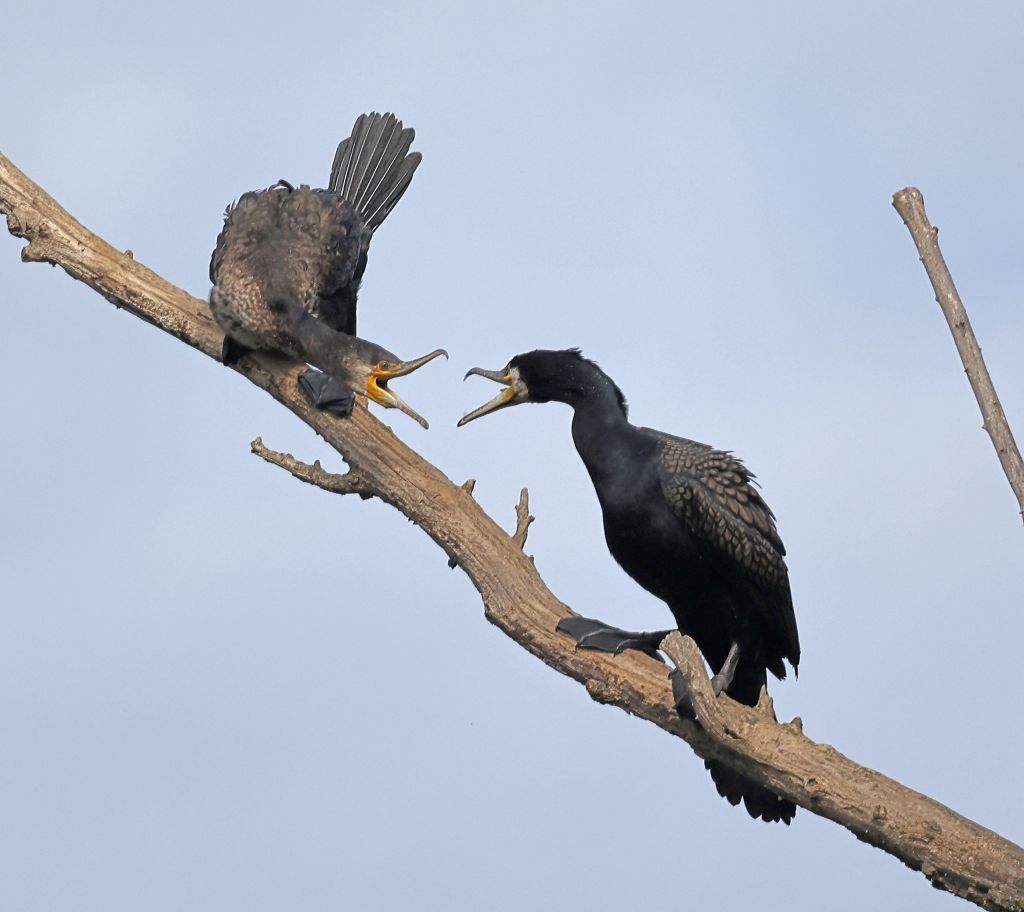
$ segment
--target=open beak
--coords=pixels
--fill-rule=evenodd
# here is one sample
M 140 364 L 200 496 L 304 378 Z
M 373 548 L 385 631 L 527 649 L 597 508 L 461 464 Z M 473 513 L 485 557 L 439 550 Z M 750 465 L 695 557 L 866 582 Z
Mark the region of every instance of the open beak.
M 438 349 L 412 361 L 387 361 L 379 362 L 370 373 L 366 381 L 366 395 L 373 401 L 386 408 L 397 408 L 419 423 L 425 430 L 429 427 L 428 422 L 403 401 L 399 396 L 388 387 L 388 382 L 392 379 L 410 374 L 441 355 L 448 359 L 448 353 L 442 349 Z
M 457 426 L 462 426 L 473 420 L 496 410 L 526 401 L 528 395 L 525 385 L 519 378 L 518 369 L 514 367 L 498 371 L 491 371 L 476 367 L 466 372 L 465 379 L 472 375 L 478 375 L 505 385 L 504 389 L 488 402 L 463 416 L 459 421 Z

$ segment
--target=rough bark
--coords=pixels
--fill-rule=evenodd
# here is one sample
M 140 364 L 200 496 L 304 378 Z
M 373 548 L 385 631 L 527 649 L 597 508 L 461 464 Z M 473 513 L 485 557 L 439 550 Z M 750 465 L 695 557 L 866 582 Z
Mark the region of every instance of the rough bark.
M 302 419 L 342 455 L 351 471 L 339 477 L 253 442 L 253 451 L 305 481 L 336 492 L 380 497 L 421 527 L 469 577 L 482 596 L 485 617 L 550 667 L 582 683 L 595 700 L 616 705 L 686 741 L 700 757 L 721 760 L 811 812 L 838 822 L 859 838 L 891 854 L 941 887 L 989 909 L 1024 911 L 1024 850 L 942 805 L 803 736 L 800 720 L 781 725 L 773 721 L 767 700 L 754 710 L 712 695 L 706 671 L 693 641 L 675 634 L 666 639 L 665 649 L 681 669 L 692 691 L 699 725 L 681 719 L 675 712 L 665 666 L 633 651 L 616 657 L 576 650 L 572 639 L 554 632 L 557 621 L 571 612 L 546 587 L 523 548 L 530 519 L 525 490 L 517 507 L 517 531 L 510 537 L 473 501 L 471 481 L 459 487 L 397 438 L 362 406 L 342 421 L 310 408 L 294 380 L 301 366 L 286 359 L 260 355 L 241 359 L 236 369 Z M 14 234 L 29 239 L 22 258 L 55 263 L 115 303 L 213 357 L 218 356 L 222 339 L 205 303 L 174 287 L 87 231 L 0 155 L 0 205 Z
M 938 244 L 938 229 L 930 224 L 925 211 L 923 197 L 918 188 L 908 187 L 893 194 L 893 205 L 905 223 L 914 241 L 934 290 L 937 301 L 947 321 L 970 384 L 982 414 L 984 429 L 988 432 L 1006 476 L 1017 498 L 1020 511 L 1024 518 L 1024 464 L 983 358 L 980 346 Z

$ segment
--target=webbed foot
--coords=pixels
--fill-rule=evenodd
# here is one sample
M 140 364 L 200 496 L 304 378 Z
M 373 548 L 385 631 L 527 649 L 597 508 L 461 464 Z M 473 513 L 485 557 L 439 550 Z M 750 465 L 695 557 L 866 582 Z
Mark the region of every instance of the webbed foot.
M 616 655 L 627 649 L 636 649 L 659 661 L 664 661 L 659 651 L 660 644 L 670 631 L 642 632 L 631 632 L 610 626 L 598 620 L 575 616 L 570 616 L 559 621 L 556 627 L 556 631 L 565 633 L 575 638 L 577 647 L 610 653 Z
M 338 417 L 346 417 L 351 414 L 355 401 L 355 394 L 353 390 L 327 374 L 319 371 L 308 370 L 298 376 L 299 384 L 314 406 Z

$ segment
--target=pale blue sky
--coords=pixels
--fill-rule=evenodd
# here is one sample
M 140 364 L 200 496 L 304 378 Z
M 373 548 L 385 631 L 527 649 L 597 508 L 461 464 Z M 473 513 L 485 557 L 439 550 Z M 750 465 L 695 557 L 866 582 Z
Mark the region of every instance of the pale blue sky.
M 475 476 L 479 501 L 506 525 L 524 483 L 536 517 L 528 547 L 554 593 L 578 610 L 632 626 L 663 626 L 668 610 L 633 584 L 606 554 L 595 499 L 559 405 L 516 409 L 456 431 L 455 420 L 494 391 L 459 379 L 469 366 L 499 367 L 522 349 L 579 345 L 623 386 L 635 421 L 736 451 L 759 476 L 787 546 L 803 651 L 800 680 L 773 687 L 782 716 L 802 715 L 807 732 L 1021 843 L 1020 714 L 1024 531 L 910 239 L 889 201 L 899 187 L 920 185 L 1011 420 L 1024 436 L 1021 108 L 1023 12 L 1019 3 L 533 4 L 177 4 L 170 10 L 59 2 L 6 10 L 2 151 L 87 225 L 195 295 L 206 296 L 208 258 L 228 201 L 280 178 L 323 185 L 336 145 L 361 110 L 392 109 L 416 128 L 424 161 L 408 194 L 375 239 L 361 301 L 361 333 L 406 357 L 445 345 L 453 358 L 402 382 L 402 394 L 432 422 L 429 433 L 395 412 L 377 414 L 458 482 Z M 19 263 L 20 241 L 0 237 L 0 294 L 4 307 L 0 564 L 0 907 L 16 910 L 727 908 L 734 904 L 771 909 L 955 908 L 917 874 L 806 811 L 787 829 L 755 822 L 719 799 L 702 765 L 680 741 L 589 698 L 485 623 L 475 591 L 429 540 L 389 507 L 314 491 L 248 454 L 250 439 L 338 466 L 306 428 L 237 376 L 111 306 L 55 269 Z

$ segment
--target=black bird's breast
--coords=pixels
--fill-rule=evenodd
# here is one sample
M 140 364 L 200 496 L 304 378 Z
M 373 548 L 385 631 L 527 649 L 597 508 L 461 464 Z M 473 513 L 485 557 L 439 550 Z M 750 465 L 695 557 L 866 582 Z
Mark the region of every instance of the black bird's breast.
M 697 544 L 691 532 L 674 516 L 661 495 L 660 484 L 654 472 L 642 471 L 622 478 L 612 491 L 597 492 L 601 503 L 606 541 L 611 554 L 624 570 L 640 585 L 663 600 L 670 601 L 690 574 L 691 564 L 700 559 Z
M 693 569 L 700 559 L 699 544 L 688 527 L 679 521 L 663 495 L 656 441 L 632 427 L 628 434 L 603 440 L 598 458 L 592 451 L 583 456 L 601 505 L 606 542 L 612 556 L 635 581 L 648 591 L 671 604 L 694 579 Z

